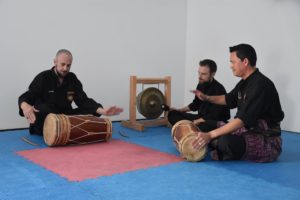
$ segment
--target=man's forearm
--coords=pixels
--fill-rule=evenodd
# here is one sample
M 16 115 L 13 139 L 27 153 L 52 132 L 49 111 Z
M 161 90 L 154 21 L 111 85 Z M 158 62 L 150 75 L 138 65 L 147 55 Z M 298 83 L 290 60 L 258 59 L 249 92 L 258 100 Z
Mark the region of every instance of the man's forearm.
M 20 103 L 20 108 L 23 110 L 29 107 L 31 107 L 31 105 L 24 101 Z
M 225 95 L 213 96 L 211 96 L 205 95 L 205 99 L 204 100 L 211 103 L 221 105 L 226 105 Z
M 212 139 L 216 138 L 222 135 L 225 135 L 231 133 L 240 128 L 244 126 L 244 125 L 243 121 L 238 118 L 236 118 L 230 121 L 230 122 L 219 128 L 213 130 L 209 132 L 209 136 L 210 135 Z
M 178 109 L 177 110 L 181 112 L 189 112 L 190 110 L 188 106 Z

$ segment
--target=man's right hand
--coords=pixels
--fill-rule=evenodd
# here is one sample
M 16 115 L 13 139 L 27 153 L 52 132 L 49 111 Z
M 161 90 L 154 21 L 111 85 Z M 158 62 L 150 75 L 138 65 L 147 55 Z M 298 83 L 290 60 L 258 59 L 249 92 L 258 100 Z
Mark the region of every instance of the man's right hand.
M 123 108 L 122 108 L 115 106 L 110 106 L 112 107 L 105 108 L 99 107 L 96 112 L 99 114 L 107 116 L 119 115 L 122 111 L 123 113 Z
M 193 124 L 196 125 L 200 125 L 198 124 L 202 123 L 206 121 L 202 118 L 198 118 L 200 119 L 193 120 Z
M 190 92 L 196 95 L 199 99 L 203 101 L 207 101 L 208 97 L 208 96 L 203 93 L 199 90 L 190 90 Z
M 28 123 L 34 123 L 36 119 L 35 112 L 39 112 L 39 110 L 35 109 L 34 106 L 31 105 L 25 102 L 22 102 L 20 106 L 23 112 L 25 118 L 27 119 Z

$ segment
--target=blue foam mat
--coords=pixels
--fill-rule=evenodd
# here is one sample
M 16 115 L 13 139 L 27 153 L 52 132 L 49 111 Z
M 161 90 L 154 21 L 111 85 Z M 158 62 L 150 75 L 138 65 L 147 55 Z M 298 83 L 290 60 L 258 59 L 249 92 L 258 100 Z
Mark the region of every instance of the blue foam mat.
M 271 163 L 254 163 L 243 161 L 236 161 L 224 162 L 212 161 L 208 156 L 203 162 L 195 163 L 185 162 L 175 163 L 163 166 L 144 169 L 94 179 L 90 179 L 80 182 L 71 182 L 17 155 L 17 151 L 46 147 L 41 136 L 28 135 L 28 129 L 27 130 L 0 132 L 0 199 L 114 199 L 181 199 L 239 199 L 300 199 L 300 149 L 299 145 L 300 135 L 291 133 L 283 132 L 283 152 L 278 161 Z M 166 127 L 158 127 L 146 128 L 145 132 L 140 132 L 125 128 L 118 123 L 113 123 L 113 138 L 122 140 L 155 149 L 160 151 L 179 156 L 179 154 L 175 148 L 171 138 L 171 130 Z M 25 137 L 41 146 L 33 146 L 20 139 Z

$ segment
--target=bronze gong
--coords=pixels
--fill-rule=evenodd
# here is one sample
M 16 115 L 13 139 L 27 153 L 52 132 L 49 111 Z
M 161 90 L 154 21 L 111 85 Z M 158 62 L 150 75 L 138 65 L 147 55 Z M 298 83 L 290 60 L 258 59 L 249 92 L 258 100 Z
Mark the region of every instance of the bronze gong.
M 152 87 L 151 87 L 142 91 L 137 97 L 137 106 L 138 112 L 148 119 L 155 119 L 159 117 L 163 112 L 161 105 L 165 103 L 165 98 L 163 94 L 159 89 Z

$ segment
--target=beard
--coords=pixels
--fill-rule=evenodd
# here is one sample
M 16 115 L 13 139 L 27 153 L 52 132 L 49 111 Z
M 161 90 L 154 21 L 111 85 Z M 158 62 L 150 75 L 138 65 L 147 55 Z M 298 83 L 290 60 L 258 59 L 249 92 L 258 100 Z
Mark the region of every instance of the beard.
M 199 78 L 198 83 L 201 84 L 205 83 L 205 81 L 201 79 L 200 80 Z
M 66 76 L 68 73 L 68 71 L 61 71 L 63 72 L 58 71 L 55 67 L 55 71 L 58 77 L 62 79 L 65 77 L 66 77 Z
M 210 80 L 198 79 L 198 83 L 200 84 L 204 84 L 212 82 Z
M 57 74 L 60 78 L 64 78 L 68 73 L 69 72 L 57 72 Z

